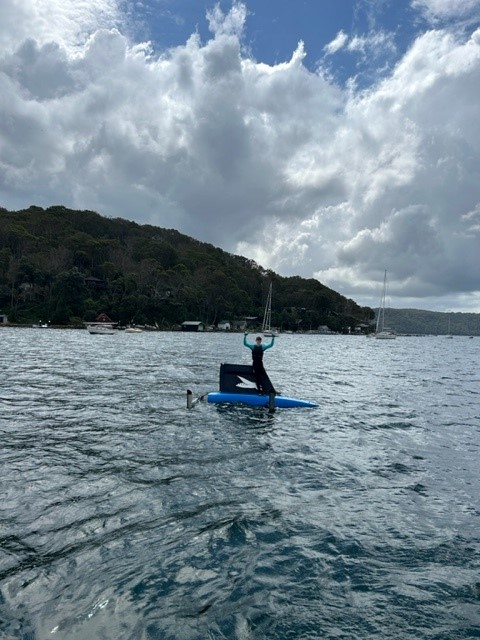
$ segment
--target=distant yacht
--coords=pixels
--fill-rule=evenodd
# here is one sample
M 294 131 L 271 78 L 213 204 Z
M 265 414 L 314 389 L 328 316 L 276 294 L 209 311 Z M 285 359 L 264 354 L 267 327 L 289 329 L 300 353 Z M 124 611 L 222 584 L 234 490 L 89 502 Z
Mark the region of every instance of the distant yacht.
M 451 333 L 451 319 L 449 314 L 448 319 L 448 332 L 446 336 L 447 339 L 453 339 L 453 335 Z
M 271 316 L 272 294 L 272 283 L 270 283 L 269 290 L 266 303 L 262 325 L 262 332 L 264 336 L 278 336 L 278 332 L 273 328 L 271 326 Z
M 385 269 L 383 288 L 377 320 L 375 336 L 376 339 L 391 340 L 397 337 L 395 332 L 391 329 L 385 326 L 385 308 L 386 300 L 387 278 L 387 272 Z

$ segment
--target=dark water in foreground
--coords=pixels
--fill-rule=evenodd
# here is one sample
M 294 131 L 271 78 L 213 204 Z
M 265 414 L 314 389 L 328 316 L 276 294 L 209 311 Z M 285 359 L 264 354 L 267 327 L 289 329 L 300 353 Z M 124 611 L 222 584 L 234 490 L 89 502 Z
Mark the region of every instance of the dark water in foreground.
M 282 336 L 264 358 L 273 383 L 285 393 L 319 401 L 319 409 L 278 410 L 271 416 L 264 409 L 216 407 L 202 402 L 187 412 L 185 392 L 191 387 L 197 394 L 216 389 L 220 361 L 249 362 L 239 335 L 145 333 L 94 337 L 83 331 L 1 329 L 0 334 L 0 638 L 45 639 L 362 639 L 456 639 L 480 637 L 480 338 L 403 338 L 385 342 L 356 337 Z

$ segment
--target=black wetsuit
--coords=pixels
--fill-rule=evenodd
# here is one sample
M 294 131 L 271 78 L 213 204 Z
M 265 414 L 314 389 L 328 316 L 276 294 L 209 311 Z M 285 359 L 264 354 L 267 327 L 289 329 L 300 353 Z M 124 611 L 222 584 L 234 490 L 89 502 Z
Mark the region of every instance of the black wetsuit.
M 274 336 L 268 345 L 260 344 L 252 344 L 247 341 L 245 333 L 244 340 L 244 345 L 251 349 L 252 353 L 252 362 L 257 390 L 261 393 L 270 393 L 275 391 L 270 381 L 263 365 L 263 352 L 267 349 L 272 347 L 274 343 Z
M 267 391 L 264 387 L 265 378 L 267 375 L 263 363 L 263 354 L 264 350 L 262 346 L 255 345 L 252 349 L 252 361 L 256 384 L 259 391 Z

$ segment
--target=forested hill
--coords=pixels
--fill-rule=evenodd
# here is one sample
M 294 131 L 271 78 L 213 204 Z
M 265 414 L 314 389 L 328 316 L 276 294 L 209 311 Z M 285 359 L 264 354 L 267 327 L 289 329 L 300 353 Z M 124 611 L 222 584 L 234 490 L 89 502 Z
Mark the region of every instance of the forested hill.
M 450 313 L 413 309 L 395 309 L 391 308 L 386 310 L 386 319 L 389 325 L 399 334 L 432 335 L 480 335 L 480 314 L 472 313 L 448 312 Z
M 73 324 L 94 320 L 101 312 L 122 323 L 150 324 L 168 328 L 187 320 L 197 320 L 213 326 L 223 319 L 230 321 L 244 317 L 262 317 L 269 284 L 273 282 L 272 324 L 286 330 L 309 330 L 325 324 L 334 331 L 344 331 L 361 323 L 368 323 L 375 314 L 370 308 L 362 307 L 313 279 L 280 276 L 243 257 L 233 255 L 211 245 L 197 241 L 174 230 L 139 224 L 119 218 L 110 219 L 91 211 L 77 211 L 58 206 L 46 208 L 32 206 L 27 209 L 13 212 L 0 208 L 0 312 L 6 314 L 11 322 L 26 323 L 41 320 L 57 324 Z

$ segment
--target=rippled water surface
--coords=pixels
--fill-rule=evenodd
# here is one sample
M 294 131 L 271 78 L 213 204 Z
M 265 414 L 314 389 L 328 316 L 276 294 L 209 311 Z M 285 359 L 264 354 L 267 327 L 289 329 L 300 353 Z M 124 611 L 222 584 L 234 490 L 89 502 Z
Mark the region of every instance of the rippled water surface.
M 249 362 L 241 335 L 152 333 L 93 336 L 82 330 L 0 329 L 0 638 L 30 639 L 318 639 L 459 639 L 480 637 L 480 338 L 400 338 L 390 342 L 358 337 L 281 335 L 265 356 L 265 365 L 275 386 L 286 394 L 319 401 L 319 408 L 278 410 L 215 406 L 202 402 L 186 410 L 186 389 L 198 395 L 218 388 L 219 362 Z

